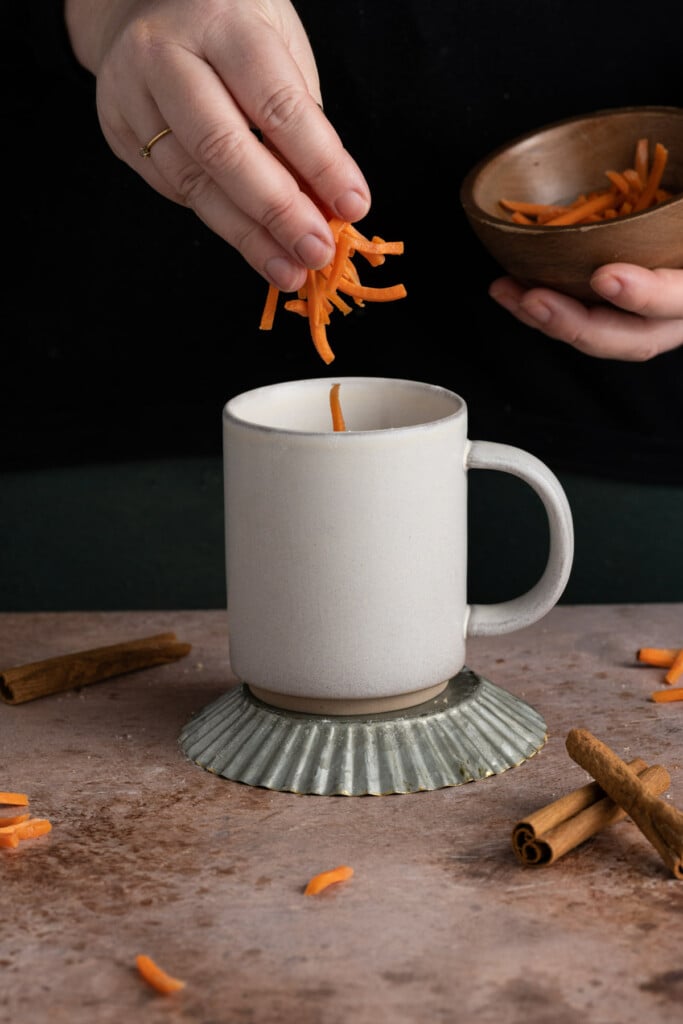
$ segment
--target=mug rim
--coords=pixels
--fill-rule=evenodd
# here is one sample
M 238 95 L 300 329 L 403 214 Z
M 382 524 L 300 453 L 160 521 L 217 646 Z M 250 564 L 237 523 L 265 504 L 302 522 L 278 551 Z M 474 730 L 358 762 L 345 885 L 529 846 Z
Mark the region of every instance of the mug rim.
M 289 380 L 278 381 L 252 388 L 232 396 L 223 406 L 222 417 L 225 424 L 230 423 L 246 428 L 289 435 L 314 436 L 339 439 L 350 436 L 375 435 L 399 431 L 420 430 L 465 416 L 467 412 L 467 401 L 458 393 L 445 386 L 409 378 L 365 375 L 347 375 L 335 377 L 294 378 Z M 430 417 L 415 423 L 334 432 L 329 429 L 308 429 L 300 427 L 274 425 L 239 412 L 239 406 L 257 400 L 261 396 L 295 388 L 318 389 L 323 385 L 328 389 L 337 383 L 341 385 L 358 384 L 372 384 L 382 386 L 403 386 L 407 391 L 413 390 L 432 395 L 453 404 L 451 412 Z

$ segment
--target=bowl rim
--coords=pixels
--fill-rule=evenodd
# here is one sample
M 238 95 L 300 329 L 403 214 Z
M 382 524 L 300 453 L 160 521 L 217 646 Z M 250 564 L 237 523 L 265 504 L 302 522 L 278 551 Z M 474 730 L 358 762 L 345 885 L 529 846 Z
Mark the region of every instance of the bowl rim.
M 622 218 L 599 221 L 592 224 L 551 226 L 534 224 L 519 226 L 503 216 L 499 217 L 484 210 L 471 199 L 473 182 L 485 166 L 503 152 L 534 137 L 538 137 L 562 127 L 607 116 L 641 113 L 646 114 L 659 113 L 683 118 L 683 107 L 673 105 L 648 104 L 644 105 L 602 108 L 566 117 L 529 130 L 500 144 L 482 157 L 472 166 L 463 179 L 459 191 L 461 206 L 468 215 L 475 216 L 480 222 L 495 226 L 502 225 L 523 230 L 525 235 L 597 230 L 612 227 L 656 214 L 672 205 L 683 202 L 683 192 L 646 209 Z

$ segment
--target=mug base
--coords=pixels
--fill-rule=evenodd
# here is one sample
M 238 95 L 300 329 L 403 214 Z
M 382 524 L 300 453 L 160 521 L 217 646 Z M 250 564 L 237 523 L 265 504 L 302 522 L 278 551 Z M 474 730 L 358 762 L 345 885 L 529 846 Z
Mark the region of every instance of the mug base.
M 180 734 L 180 745 L 186 757 L 206 771 L 230 780 L 267 789 L 300 794 L 349 796 L 405 794 L 461 785 L 501 773 L 526 761 L 543 747 L 547 739 L 546 723 L 537 711 L 521 699 L 465 667 L 434 697 L 410 708 L 363 715 L 318 715 L 271 706 L 254 695 L 246 684 L 239 684 L 192 717 Z
M 246 684 L 251 693 L 265 704 L 287 710 L 322 716 L 347 716 L 380 714 L 391 711 L 402 710 L 422 704 L 436 697 L 444 691 L 448 685 L 449 679 L 424 689 L 409 692 L 395 696 L 354 699 L 326 699 L 294 696 L 276 692 L 250 684 Z

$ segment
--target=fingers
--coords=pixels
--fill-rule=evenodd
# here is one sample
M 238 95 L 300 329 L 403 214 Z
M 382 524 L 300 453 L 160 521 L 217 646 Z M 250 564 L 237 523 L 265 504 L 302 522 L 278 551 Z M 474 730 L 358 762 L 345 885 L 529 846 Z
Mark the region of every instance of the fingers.
M 489 291 L 490 296 L 519 320 L 553 338 L 565 342 L 583 353 L 598 358 L 626 361 L 645 361 L 683 344 L 683 318 L 652 318 L 618 309 L 611 305 L 603 304 L 588 307 L 575 299 L 547 289 L 525 289 L 510 278 L 500 278 L 491 285 Z M 659 292 L 660 307 L 665 302 L 675 309 L 676 299 L 669 294 L 671 282 L 669 281 L 666 300 Z
M 646 317 L 683 318 L 683 270 L 665 269 L 651 270 L 630 264 L 616 263 L 600 267 L 591 278 L 591 285 L 597 294 L 623 309 Z
M 333 215 L 343 220 L 356 221 L 367 214 L 370 203 L 369 187 L 358 166 L 344 148 L 338 135 L 320 108 L 317 75 L 311 51 L 295 39 L 286 48 L 279 32 L 273 27 L 250 19 L 243 25 L 240 37 L 240 58 L 235 55 L 231 41 L 234 35 L 229 32 L 223 40 L 212 38 L 207 57 L 227 86 L 237 105 L 261 131 L 271 147 L 279 153 L 308 191 Z M 242 72 L 240 63 L 245 54 L 258 59 L 259 74 Z
M 190 17 L 205 8 L 161 0 L 159 19 L 145 19 L 123 32 L 98 72 L 98 108 L 103 131 L 113 150 L 161 194 L 192 209 L 209 228 L 237 249 L 257 272 L 283 291 L 294 291 L 304 283 L 307 269 L 324 268 L 334 257 L 334 240 L 327 221 L 333 215 L 349 221 L 361 219 L 369 210 L 370 194 L 365 179 L 318 105 L 319 88 L 314 59 L 300 23 L 287 4 L 280 7 L 280 20 L 272 13 L 277 5 L 221 4 L 219 0 L 206 0 L 214 17 Z M 153 145 L 147 160 L 140 157 L 140 148 L 166 126 L 172 131 Z M 253 132 L 256 126 L 266 143 Z

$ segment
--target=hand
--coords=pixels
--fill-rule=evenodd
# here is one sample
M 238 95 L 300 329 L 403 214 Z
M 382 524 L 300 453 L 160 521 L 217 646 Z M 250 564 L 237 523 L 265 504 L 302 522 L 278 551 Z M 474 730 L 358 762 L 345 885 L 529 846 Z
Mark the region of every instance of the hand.
M 351 221 L 362 219 L 370 207 L 370 193 L 365 179 L 322 111 L 317 69 L 307 36 L 289 0 L 85 0 L 65 0 L 67 26 L 76 58 L 97 77 L 97 110 L 102 130 L 113 152 L 165 197 L 189 207 L 216 233 L 237 249 L 255 270 L 283 291 L 294 291 L 304 283 L 307 268 L 318 270 L 329 263 L 335 250 L 327 220 L 333 215 Z M 165 127 L 173 129 L 153 146 L 146 160 L 139 149 Z M 252 129 L 262 132 L 261 142 Z
M 667 269 L 650 270 L 626 263 L 616 263 L 602 266 L 592 275 L 591 284 L 598 296 L 606 300 L 608 304 L 587 306 L 575 299 L 548 289 L 525 289 L 510 278 L 504 277 L 493 282 L 489 290 L 490 296 L 521 321 L 555 339 L 566 342 L 585 354 L 600 358 L 627 361 L 646 361 L 662 353 L 683 345 L 683 270 Z

